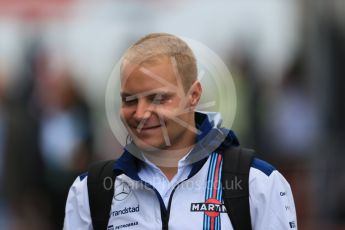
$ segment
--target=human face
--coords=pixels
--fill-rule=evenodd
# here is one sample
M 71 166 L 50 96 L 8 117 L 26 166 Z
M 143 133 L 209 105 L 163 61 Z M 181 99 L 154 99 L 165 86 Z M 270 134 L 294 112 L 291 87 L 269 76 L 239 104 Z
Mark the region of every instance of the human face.
M 194 143 L 196 131 L 194 121 L 194 114 L 193 109 L 195 98 L 195 94 L 185 93 L 182 82 L 178 75 L 170 58 L 164 56 L 154 63 L 144 64 L 139 66 L 131 64 L 127 64 L 124 69 L 121 81 L 121 91 L 122 103 L 120 111 L 120 115 L 123 122 L 136 145 L 140 148 L 148 151 L 184 148 Z

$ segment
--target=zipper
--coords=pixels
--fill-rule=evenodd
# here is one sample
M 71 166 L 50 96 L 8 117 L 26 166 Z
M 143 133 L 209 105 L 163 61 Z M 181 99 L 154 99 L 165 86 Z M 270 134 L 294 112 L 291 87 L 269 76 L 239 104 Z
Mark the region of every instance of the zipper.
M 178 183 L 173 189 L 170 195 L 168 203 L 168 208 L 166 208 L 163 200 L 161 196 L 154 186 L 151 185 L 151 184 L 144 181 L 140 179 L 133 179 L 140 182 L 144 185 L 152 189 L 155 193 L 159 201 L 160 205 L 161 216 L 162 226 L 162 230 L 168 230 L 168 227 L 170 215 L 170 209 L 173 195 L 179 185 L 189 179 L 190 179 L 190 175 L 188 178 Z
M 170 195 L 168 203 L 168 207 L 166 208 L 163 200 L 161 196 L 157 190 L 150 184 L 144 181 L 140 180 L 145 186 L 147 186 L 152 189 L 155 193 L 158 199 L 160 204 L 161 216 L 162 226 L 162 230 L 168 230 L 169 221 L 170 217 L 170 212 L 172 200 L 174 194 L 178 186 L 182 183 L 189 179 L 189 178 L 186 179 L 178 183 L 173 189 Z
M 167 210 L 164 206 L 165 211 L 164 214 L 164 216 L 162 216 L 162 230 L 168 230 L 168 226 L 170 217 L 170 212 L 172 200 L 174 194 L 178 186 L 184 182 L 190 178 L 188 178 L 178 183 L 173 189 L 170 195 L 168 203 L 168 207 Z
M 155 187 L 154 187 L 150 184 L 142 180 L 139 180 L 143 185 L 148 187 L 152 189 L 155 193 L 159 201 L 160 205 L 161 216 L 162 224 L 162 229 L 167 230 L 168 230 L 169 214 L 168 210 L 166 208 L 163 200 L 161 196 L 158 191 L 157 191 Z M 169 199 L 169 204 L 170 202 L 171 196 Z M 180 184 L 179 182 L 178 186 Z M 174 189 L 175 190 L 176 186 Z M 169 205 L 168 206 L 169 208 Z
M 161 216 L 162 226 L 162 230 L 168 230 L 169 221 L 170 217 L 170 212 L 172 200 L 174 194 L 179 185 L 191 178 L 194 174 L 195 175 L 198 171 L 199 170 L 193 171 L 193 167 L 192 170 L 188 178 L 178 183 L 173 189 L 170 195 L 167 208 L 166 209 L 165 204 L 161 196 L 154 186 L 140 179 L 138 180 L 142 183 L 152 189 L 155 193 L 159 201 L 160 205 Z M 198 164 L 197 168 L 200 169 L 208 159 L 209 158 L 205 158 L 198 162 Z
M 173 196 L 175 192 L 179 185 L 191 178 L 192 176 L 196 174 L 198 170 L 197 171 L 193 171 L 193 168 L 188 178 L 178 183 L 173 189 L 170 195 L 168 203 L 168 207 L 166 208 L 163 201 L 163 207 L 161 207 L 161 212 L 162 226 L 162 230 L 168 230 L 168 226 L 170 217 L 170 213 L 172 201 Z M 200 169 L 208 159 L 209 158 L 206 158 L 202 160 L 199 163 L 201 167 L 196 167 Z M 156 189 L 152 186 L 151 186 L 156 192 L 156 194 L 160 197 L 158 198 L 162 200 L 162 199 L 160 195 Z

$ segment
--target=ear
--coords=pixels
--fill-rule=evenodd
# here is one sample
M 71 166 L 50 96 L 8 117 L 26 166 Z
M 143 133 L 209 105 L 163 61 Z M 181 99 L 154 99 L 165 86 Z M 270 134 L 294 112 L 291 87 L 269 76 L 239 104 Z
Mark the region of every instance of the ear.
M 197 106 L 197 104 L 198 104 L 202 94 L 202 90 L 201 83 L 199 81 L 195 81 L 190 88 L 189 92 L 190 100 L 190 105 L 193 107 Z

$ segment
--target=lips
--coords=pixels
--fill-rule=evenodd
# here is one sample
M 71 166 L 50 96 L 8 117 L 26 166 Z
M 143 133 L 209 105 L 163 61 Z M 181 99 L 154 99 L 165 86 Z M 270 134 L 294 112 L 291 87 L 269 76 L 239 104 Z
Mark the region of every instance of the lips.
M 139 127 L 136 127 L 132 128 L 136 131 L 137 135 L 141 135 L 139 136 L 146 135 L 144 136 L 149 135 L 151 135 L 155 133 L 161 129 L 161 125 L 156 125 L 152 126 L 145 126 L 140 129 L 137 128 Z
M 146 130 L 153 129 L 161 127 L 161 125 L 156 125 L 156 126 L 142 127 L 141 130 Z

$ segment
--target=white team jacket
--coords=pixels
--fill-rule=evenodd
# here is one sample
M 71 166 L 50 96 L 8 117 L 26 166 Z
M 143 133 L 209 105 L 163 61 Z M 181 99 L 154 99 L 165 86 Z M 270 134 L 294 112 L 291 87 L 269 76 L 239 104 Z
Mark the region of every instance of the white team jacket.
M 158 170 L 126 152 L 116 163 L 113 168 L 117 173 L 115 184 L 115 189 L 108 226 L 108 230 L 121 229 L 125 230 L 144 229 L 162 229 L 163 219 L 167 222 L 169 229 L 222 229 L 233 230 L 232 225 L 222 201 L 221 176 L 222 156 L 215 151 L 203 160 L 180 168 L 172 183 L 162 186 L 154 182 L 154 177 L 160 178 L 163 174 L 155 173 L 150 173 L 150 169 Z M 249 195 L 250 211 L 253 230 L 293 230 L 297 229 L 296 213 L 293 198 L 289 184 L 279 172 L 266 162 L 255 158 L 250 169 L 249 180 Z M 87 174 L 77 178 L 71 187 L 67 198 L 64 226 L 64 230 L 93 230 L 90 214 L 87 185 Z M 205 133 L 218 129 L 220 123 L 211 115 L 207 113 L 208 119 L 204 119 L 201 130 L 205 130 L 203 126 L 210 127 Z M 237 145 L 236 138 L 231 131 L 223 142 L 227 141 Z M 134 161 L 146 167 L 136 168 Z M 240 186 L 239 181 L 226 186 Z M 194 154 L 192 150 L 184 161 Z M 212 140 L 217 139 L 212 134 Z M 203 115 L 197 112 L 197 116 Z M 147 178 L 144 183 L 143 178 Z

